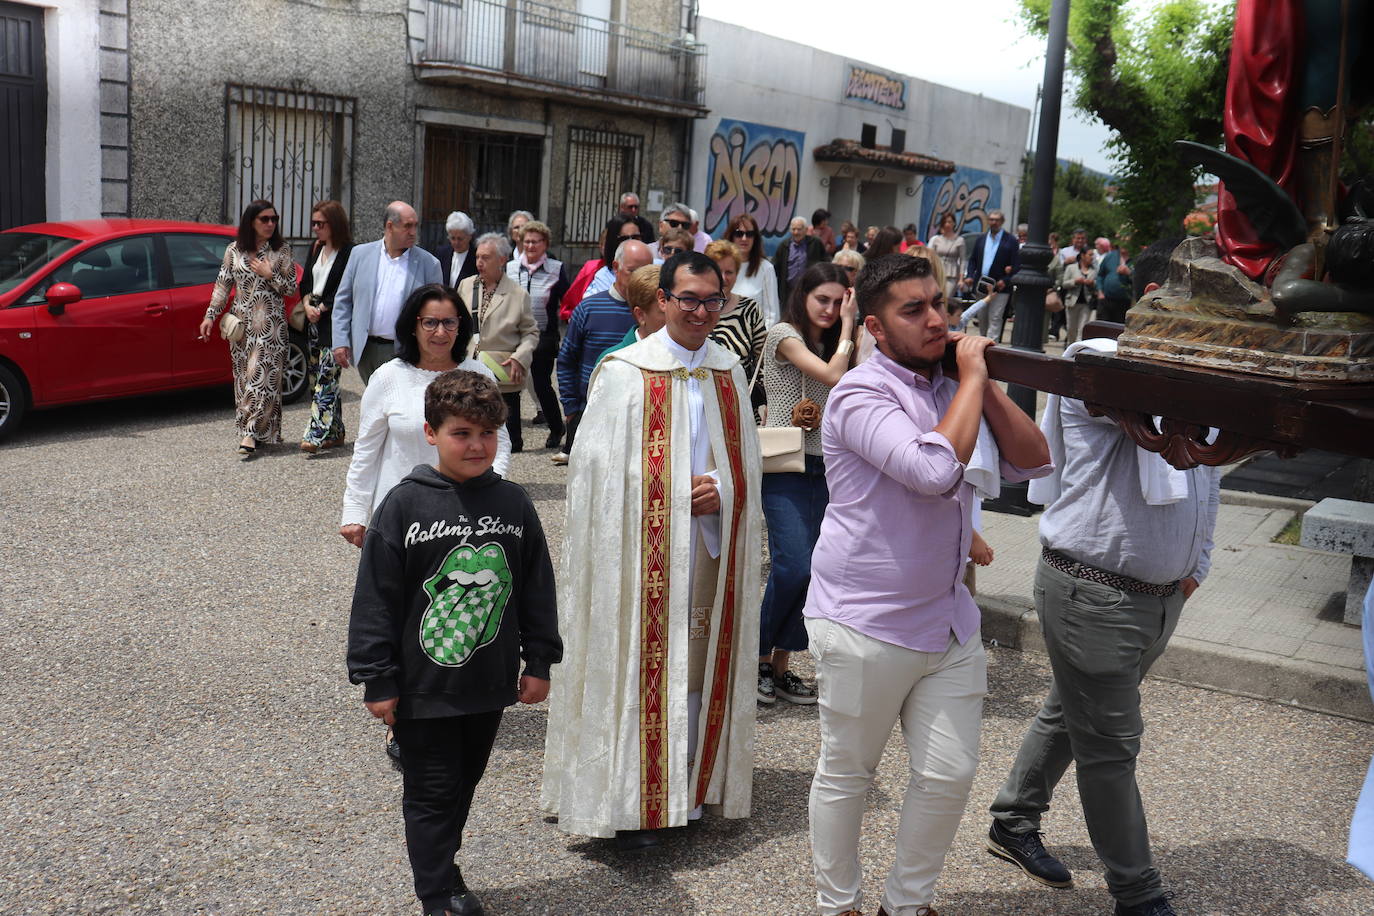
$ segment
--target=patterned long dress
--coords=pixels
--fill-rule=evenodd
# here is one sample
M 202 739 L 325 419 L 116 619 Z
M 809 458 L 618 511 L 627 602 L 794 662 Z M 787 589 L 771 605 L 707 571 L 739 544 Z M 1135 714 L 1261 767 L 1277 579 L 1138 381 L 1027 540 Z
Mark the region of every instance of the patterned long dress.
M 215 322 L 224 309 L 232 287 L 235 295 L 228 309 L 245 323 L 245 336 L 239 343 L 230 343 L 236 407 L 235 422 L 239 437 L 252 436 L 260 445 L 281 443 L 281 415 L 282 387 L 288 349 L 288 336 L 284 301 L 296 288 L 295 266 L 288 245 L 274 251 L 265 243 L 256 253 L 256 258 L 268 260 L 272 267 L 271 278 L 260 277 L 249 265 L 250 256 L 238 250 L 236 243 L 230 243 L 226 250 L 206 316 Z

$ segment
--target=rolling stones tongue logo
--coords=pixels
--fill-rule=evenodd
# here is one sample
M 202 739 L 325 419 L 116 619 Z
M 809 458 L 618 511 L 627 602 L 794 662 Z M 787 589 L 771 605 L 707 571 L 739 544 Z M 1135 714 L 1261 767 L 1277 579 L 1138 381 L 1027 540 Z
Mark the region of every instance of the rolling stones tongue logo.
M 431 600 L 420 624 L 420 641 L 425 654 L 438 664 L 447 667 L 459 667 L 466 663 L 478 649 L 493 641 L 499 631 L 504 610 L 512 591 L 512 578 L 502 545 L 491 542 L 476 548 L 461 544 L 449 553 L 434 576 L 424 582 L 423 588 Z

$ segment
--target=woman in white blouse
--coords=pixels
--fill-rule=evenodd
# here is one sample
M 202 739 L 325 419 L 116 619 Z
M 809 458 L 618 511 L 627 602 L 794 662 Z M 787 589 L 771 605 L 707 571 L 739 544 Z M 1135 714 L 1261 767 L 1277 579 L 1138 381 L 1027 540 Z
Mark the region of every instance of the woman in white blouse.
M 763 242 L 757 221 L 748 214 L 741 214 L 728 223 L 725 239 L 734 243 L 741 253 L 742 259 L 733 290 L 735 295 L 752 299 L 758 303 L 765 325 L 770 328 L 781 319 L 781 311 L 776 274 L 771 261 L 764 256 Z
M 406 300 L 396 323 L 397 356 L 380 367 L 366 386 L 360 408 L 359 430 L 346 480 L 340 535 L 360 549 L 371 514 L 391 488 L 419 464 L 435 464 L 437 452 L 424 435 L 424 393 L 429 384 L 443 372 L 461 368 L 495 378 L 491 370 L 478 360 L 465 358 L 473 333 L 473 321 L 454 291 L 437 283 L 417 288 Z M 498 432 L 498 450 L 493 469 L 504 477 L 509 471 L 510 439 L 504 428 Z

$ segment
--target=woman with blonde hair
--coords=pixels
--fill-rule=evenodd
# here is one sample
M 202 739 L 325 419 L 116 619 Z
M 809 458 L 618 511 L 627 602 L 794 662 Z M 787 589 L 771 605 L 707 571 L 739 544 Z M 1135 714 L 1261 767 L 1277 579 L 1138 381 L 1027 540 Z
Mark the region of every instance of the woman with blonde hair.
M 704 253 L 718 264 L 723 280 L 722 292 L 727 296 L 727 302 L 720 313 L 715 327 L 708 338 L 738 356 L 747 378 L 752 380 L 768 333 L 758 305 L 752 298 L 741 296 L 733 292 L 744 257 L 738 247 L 728 240 L 715 240 L 706 246 Z

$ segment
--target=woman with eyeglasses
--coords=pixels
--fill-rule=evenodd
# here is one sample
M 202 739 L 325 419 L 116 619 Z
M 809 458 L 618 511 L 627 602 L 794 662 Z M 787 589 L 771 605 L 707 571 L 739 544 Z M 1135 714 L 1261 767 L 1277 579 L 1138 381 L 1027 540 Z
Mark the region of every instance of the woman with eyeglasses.
M 771 327 L 781 318 L 776 273 L 771 261 L 764 256 L 763 242 L 757 221 L 748 214 L 741 214 L 730 221 L 726 229 L 725 240 L 732 242 L 741 254 L 740 270 L 735 283 L 734 292 L 741 297 L 747 297 L 757 302 L 766 327 Z
M 312 212 L 310 223 L 315 239 L 303 271 L 299 291 L 305 311 L 310 345 L 310 374 L 315 378 L 310 419 L 302 437 L 300 448 L 307 455 L 344 444 L 345 430 L 340 392 L 340 369 L 333 359 L 332 322 L 329 312 L 336 292 L 353 247 L 348 216 L 339 201 L 327 200 L 316 205 Z
M 798 473 L 771 473 L 763 475 L 762 498 L 768 533 L 771 567 L 760 613 L 759 701 L 771 705 L 778 696 L 796 704 L 809 705 L 817 703 L 817 690 L 789 670 L 790 652 L 806 650 L 808 643 L 802 613 L 810 580 L 811 558 L 828 501 L 820 426 L 829 392 L 851 366 L 858 309 L 847 272 L 833 263 L 823 262 L 808 268 L 791 290 L 784 318 L 769 331 L 764 345 L 762 378 L 767 395 L 766 427 L 798 426 L 804 430 L 805 470 Z
M 723 239 L 714 241 L 706 246 L 704 253 L 716 263 L 721 272 L 723 283 L 722 291 L 728 298 L 708 338 L 738 356 L 747 379 L 753 380 L 768 332 L 756 301 L 733 292 L 743 258 L 741 252 L 732 242 Z
M 228 311 L 242 323 L 242 338 L 229 341 L 234 383 L 236 429 L 241 437 L 238 452 L 242 461 L 252 460 L 259 444 L 281 443 L 281 400 L 288 345 L 287 320 L 283 301 L 296 290 L 296 272 L 290 249 L 280 234 L 278 214 L 272 202 L 262 199 L 251 202 L 243 213 L 235 241 L 228 244 L 209 305 L 199 329 L 200 340 L 209 342 L 215 323 L 228 302 L 231 288 L 234 294 Z
M 600 257 L 586 261 L 572 282 L 560 305 L 560 320 L 565 323 L 571 320 L 572 313 L 582 300 L 610 288 L 615 282 L 615 273 L 611 266 L 614 261 L 615 252 L 623 242 L 642 239 L 642 231 L 637 218 L 617 216 L 608 222 L 602 232 Z
M 413 291 L 403 305 L 395 327 L 397 355 L 377 369 L 364 390 L 360 408 L 359 429 L 346 479 L 340 535 L 360 548 L 372 513 L 389 490 L 418 464 L 435 464 L 438 454 L 424 435 L 424 391 L 441 373 L 460 368 L 495 378 L 494 373 L 482 361 L 465 357 L 473 335 L 473 319 L 455 291 L 439 284 L 428 284 Z M 504 477 L 509 471 L 510 439 L 504 427 L 498 434 L 498 450 L 493 469 Z
M 669 228 L 660 235 L 655 247 L 651 246 L 651 250 L 659 260 L 665 261 L 675 255 L 694 250 L 694 238 L 691 232 L 685 229 L 675 228 Z
M 547 254 L 552 235 L 549 227 L 541 221 L 532 220 L 525 223 L 522 230 L 519 255 L 506 264 L 506 274 L 528 294 L 533 314 L 540 329 L 540 338 L 534 354 L 531 372 L 531 383 L 542 415 L 550 430 L 544 447 L 560 449 L 565 431 L 561 409 L 553 384 L 553 374 L 561 338 L 559 306 L 570 285 L 563 264 Z

